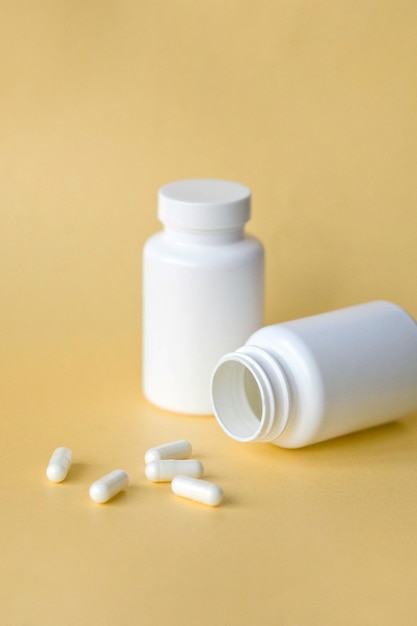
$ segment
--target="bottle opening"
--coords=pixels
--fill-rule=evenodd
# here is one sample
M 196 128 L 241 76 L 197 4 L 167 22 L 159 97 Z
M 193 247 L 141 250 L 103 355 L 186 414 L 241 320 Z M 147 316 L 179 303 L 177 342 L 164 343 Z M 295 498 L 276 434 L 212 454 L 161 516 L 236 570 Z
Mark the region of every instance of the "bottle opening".
M 238 360 L 231 359 L 221 362 L 214 375 L 212 385 L 212 395 L 215 413 L 220 424 L 230 436 L 240 441 L 253 441 L 261 430 L 261 426 L 264 419 L 264 405 L 262 388 L 254 374 L 247 365 Z

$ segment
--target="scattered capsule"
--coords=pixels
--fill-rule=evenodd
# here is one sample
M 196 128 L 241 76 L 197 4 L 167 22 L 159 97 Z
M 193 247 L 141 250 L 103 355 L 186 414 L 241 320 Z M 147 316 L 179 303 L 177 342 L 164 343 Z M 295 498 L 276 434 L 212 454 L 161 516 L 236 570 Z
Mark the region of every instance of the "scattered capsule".
M 145 463 L 147 464 L 156 461 L 170 459 L 186 459 L 191 456 L 192 450 L 191 444 L 185 440 L 179 440 L 148 449 L 145 455 Z
M 182 475 L 178 475 L 172 480 L 171 487 L 174 494 L 211 506 L 215 506 L 219 505 L 223 497 L 223 491 L 218 485 L 204 480 Z
M 129 481 L 128 474 L 123 470 L 115 470 L 95 482 L 90 486 L 89 493 L 90 497 L 94 502 L 102 504 L 106 502 L 123 490 L 127 488 Z
M 154 461 L 146 465 L 145 472 L 147 479 L 153 482 L 168 482 L 178 475 L 184 475 L 199 478 L 203 475 L 204 469 L 202 463 L 197 460 L 162 460 L 158 461 Z
M 71 450 L 65 447 L 60 447 L 55 449 L 51 457 L 48 465 L 46 471 L 47 478 L 52 482 L 57 483 L 64 481 L 70 468 L 72 460 L 72 454 Z

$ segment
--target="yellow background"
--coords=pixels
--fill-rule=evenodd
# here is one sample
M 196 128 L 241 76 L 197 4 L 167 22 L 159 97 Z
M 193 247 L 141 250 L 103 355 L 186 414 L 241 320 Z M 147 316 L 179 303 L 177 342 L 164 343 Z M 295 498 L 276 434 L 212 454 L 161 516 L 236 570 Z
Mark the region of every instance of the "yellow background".
M 140 392 L 141 246 L 158 227 L 155 194 L 161 184 L 186 177 L 217 177 L 240 181 L 253 189 L 253 218 L 248 229 L 264 241 L 267 255 L 266 322 L 272 323 L 378 298 L 393 300 L 417 317 L 416 263 L 417 197 L 417 4 L 412 0 L 207 0 L 44 0 L 0 2 L 0 284 L 1 290 L 0 621 L 3 626 L 95 625 L 192 625 L 333 626 L 415 624 L 417 619 L 417 417 L 298 451 L 285 451 L 268 444 L 239 444 L 226 437 L 212 419 L 173 416 L 145 403 Z M 206 467 L 207 477 L 224 486 L 225 504 L 214 510 L 176 498 L 166 486 L 145 482 L 142 456 L 149 446 L 186 437 Z M 109 505 L 99 507 L 88 500 L 88 484 L 118 466 L 130 472 L 132 488 Z M 43 474 L 52 450 L 61 444 L 73 448 L 74 468 L 63 485 L 50 485 Z

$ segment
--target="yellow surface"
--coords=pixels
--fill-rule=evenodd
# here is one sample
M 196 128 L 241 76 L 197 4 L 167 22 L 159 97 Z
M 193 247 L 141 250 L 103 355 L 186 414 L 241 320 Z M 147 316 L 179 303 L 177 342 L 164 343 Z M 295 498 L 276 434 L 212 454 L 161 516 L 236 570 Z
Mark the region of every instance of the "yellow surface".
M 156 192 L 160 185 L 180 178 L 202 176 L 234 179 L 252 187 L 254 196 L 251 230 L 264 241 L 267 253 L 267 321 L 271 323 L 378 298 L 392 299 L 417 317 L 416 263 L 417 191 L 416 171 L 417 125 L 417 5 L 414 1 L 197 0 L 1 1 L 0 74 L 0 284 L 1 292 L 0 623 L 5 626 L 135 626 L 188 625 L 337 626 L 415 624 L 417 620 L 417 417 L 299 451 L 285 451 L 266 444 L 241 445 L 226 437 L 211 418 L 176 417 L 148 405 L 140 395 L 141 246 L 157 228 Z M 142 457 L 147 447 L 176 438 L 189 438 L 210 479 L 222 485 L 227 496 L 223 506 L 212 510 L 174 497 L 167 486 L 145 482 Z M 107 506 L 94 505 L 87 497 L 90 482 L 118 466 L 130 472 L 132 488 Z M 49 485 L 44 474 L 51 451 L 61 444 L 73 448 L 75 464 L 66 483 Z

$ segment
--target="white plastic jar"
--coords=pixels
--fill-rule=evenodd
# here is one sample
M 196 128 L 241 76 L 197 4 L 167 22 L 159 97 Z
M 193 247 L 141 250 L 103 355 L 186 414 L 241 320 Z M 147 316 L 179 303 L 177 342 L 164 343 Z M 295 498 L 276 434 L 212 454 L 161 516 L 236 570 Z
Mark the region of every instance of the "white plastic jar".
M 264 290 L 264 256 L 262 246 L 258 240 L 244 234 L 244 226 L 250 217 L 250 189 L 238 183 L 211 179 L 194 179 L 170 183 L 159 190 L 158 216 L 165 229 L 151 237 L 144 246 L 143 265 L 143 390 L 146 397 L 153 403 L 167 410 L 190 414 L 212 414 L 210 395 L 210 380 L 215 364 L 222 355 L 239 347 L 249 335 L 262 325 Z
M 269 441 L 285 448 L 296 448 L 400 418 L 417 410 L 417 325 L 414 319 L 400 307 L 389 302 L 377 301 L 285 323 L 265 327 L 254 333 L 244 347 L 223 357 L 216 367 L 212 381 L 212 399 L 217 420 L 226 433 L 238 441 Z

